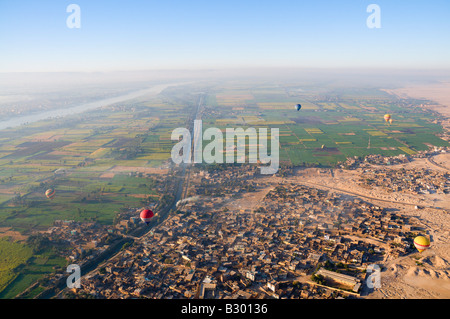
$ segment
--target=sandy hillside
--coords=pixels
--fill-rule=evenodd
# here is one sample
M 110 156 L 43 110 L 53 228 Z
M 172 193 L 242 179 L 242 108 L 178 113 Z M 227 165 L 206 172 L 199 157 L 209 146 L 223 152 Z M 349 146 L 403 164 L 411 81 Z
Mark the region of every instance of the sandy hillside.
M 450 267 L 449 258 L 450 244 L 447 242 L 422 253 L 418 253 L 408 256 L 401 257 L 397 259 L 384 264 L 385 269 L 381 274 L 381 288 L 376 290 L 366 298 L 379 298 L 383 299 L 387 298 L 394 299 L 446 299 L 450 298 Z
M 384 90 L 391 94 L 397 95 L 398 97 L 405 98 L 409 97 L 414 98 L 421 99 L 425 99 L 436 102 L 436 104 L 427 106 L 426 107 L 439 113 L 445 115 L 448 119 L 442 125 L 448 129 L 450 129 L 450 82 L 443 82 L 438 84 L 415 86 L 390 90 Z

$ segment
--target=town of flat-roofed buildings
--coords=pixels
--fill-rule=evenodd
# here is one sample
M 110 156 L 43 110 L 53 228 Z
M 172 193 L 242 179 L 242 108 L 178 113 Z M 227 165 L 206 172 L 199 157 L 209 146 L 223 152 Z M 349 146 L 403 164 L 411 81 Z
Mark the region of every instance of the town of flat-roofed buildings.
M 438 171 L 429 169 L 418 170 L 414 169 L 402 169 L 376 169 L 364 170 L 359 183 L 362 186 L 375 186 L 382 187 L 391 192 L 407 192 L 415 194 L 431 194 L 435 193 L 440 194 L 450 194 L 450 174 L 447 172 Z
M 201 199 L 205 192 L 204 188 L 199 188 L 198 200 L 188 202 L 145 236 L 123 251 L 115 258 L 83 280 L 82 287 L 77 293 L 89 294 L 97 298 L 207 298 L 228 299 L 271 298 L 330 298 L 358 296 L 359 285 L 357 289 L 342 289 L 319 284 L 311 279 L 321 268 L 336 274 L 336 278 L 352 278 L 359 283 L 364 281 L 368 265 L 385 261 L 413 251 L 412 240 L 420 228 L 416 220 L 384 209 L 357 198 L 290 183 L 283 183 L 270 190 L 255 210 L 235 210 L 225 209 L 224 203 L 235 195 L 234 187 L 244 187 L 245 178 L 227 184 L 227 178 L 231 179 L 240 174 L 238 167 L 231 167 L 220 174 L 201 172 L 197 175 L 204 181 L 203 185 L 218 185 L 216 178 L 221 180 L 221 185 L 211 191 L 206 202 Z M 256 179 L 251 184 L 253 189 L 261 188 Z

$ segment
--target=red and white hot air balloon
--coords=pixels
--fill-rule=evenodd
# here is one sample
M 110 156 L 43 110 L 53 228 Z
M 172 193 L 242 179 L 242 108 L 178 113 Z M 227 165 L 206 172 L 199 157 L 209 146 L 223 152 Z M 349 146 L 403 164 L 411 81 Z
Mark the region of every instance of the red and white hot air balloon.
M 141 220 L 147 224 L 148 225 L 153 217 L 154 215 L 154 214 L 151 210 L 147 209 L 143 209 L 145 210 L 141 211 L 140 216 Z

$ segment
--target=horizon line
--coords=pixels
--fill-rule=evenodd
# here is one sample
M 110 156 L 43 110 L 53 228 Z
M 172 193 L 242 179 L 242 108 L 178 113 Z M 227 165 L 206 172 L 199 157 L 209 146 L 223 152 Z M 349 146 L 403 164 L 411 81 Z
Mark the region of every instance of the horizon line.
M 213 68 L 209 67 L 201 68 L 176 68 L 132 69 L 102 70 L 82 70 L 78 71 L 74 70 L 46 71 L 0 71 L 0 74 L 37 74 L 41 73 L 50 74 L 66 73 L 83 74 L 122 73 L 131 72 L 141 73 L 148 72 L 171 72 L 175 71 L 182 72 L 190 72 L 201 71 L 205 72 L 218 71 L 230 71 L 253 70 L 257 71 L 260 70 L 317 70 L 324 71 L 328 70 L 333 71 L 345 70 L 350 71 L 387 71 L 385 70 L 394 71 L 429 71 L 450 72 L 450 67 L 446 68 L 424 68 L 414 67 L 416 68 L 408 67 L 375 67 L 377 66 L 368 67 L 309 67 L 267 66 L 260 67 L 254 66 L 242 67 L 234 66 L 232 67 L 221 67 Z

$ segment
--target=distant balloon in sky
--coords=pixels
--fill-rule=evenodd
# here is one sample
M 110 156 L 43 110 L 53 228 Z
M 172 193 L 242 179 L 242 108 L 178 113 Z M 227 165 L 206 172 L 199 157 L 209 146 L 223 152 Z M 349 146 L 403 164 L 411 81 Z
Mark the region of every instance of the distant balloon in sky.
M 301 108 L 302 107 L 301 104 L 297 104 L 296 106 L 296 110 L 299 111 Z
M 430 243 L 429 239 L 423 236 L 419 236 L 414 239 L 414 244 L 417 249 L 420 253 L 424 251 L 430 247 Z
M 391 115 L 390 114 L 386 114 L 385 116 L 384 114 L 384 118 L 387 123 L 391 118 Z
M 52 188 L 48 189 L 45 193 L 46 197 L 50 199 L 52 199 L 55 195 L 55 190 Z
M 147 209 L 144 209 L 140 214 L 140 219 L 148 225 L 153 217 L 154 215 L 154 214 L 151 210 Z
M 389 120 L 389 124 L 392 124 L 393 120 L 391 117 Z

